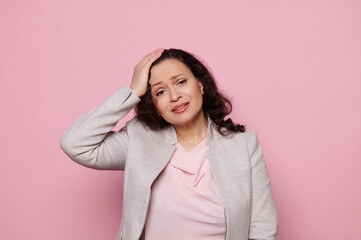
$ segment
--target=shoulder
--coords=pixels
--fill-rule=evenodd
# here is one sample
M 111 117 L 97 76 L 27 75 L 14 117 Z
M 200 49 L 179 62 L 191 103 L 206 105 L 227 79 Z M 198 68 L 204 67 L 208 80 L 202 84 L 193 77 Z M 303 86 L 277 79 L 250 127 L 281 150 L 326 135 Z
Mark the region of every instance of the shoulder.
M 239 142 L 241 141 L 246 143 L 248 148 L 251 145 L 258 144 L 258 140 L 256 130 L 252 129 L 246 129 L 246 131 L 242 133 L 236 133 L 234 138 L 236 139 L 234 140 Z
M 133 132 L 144 133 L 149 132 L 153 133 L 157 131 L 155 131 L 150 129 L 145 123 L 140 120 L 135 116 L 136 117 L 134 117 L 126 123 L 126 127 L 128 132 L 135 133 Z
M 133 118 L 128 121 L 127 121 L 126 126 L 129 130 L 130 129 L 138 127 L 142 127 L 143 129 L 142 123 L 135 115 Z
M 210 138 L 209 145 L 212 150 L 213 147 L 213 152 L 216 152 L 216 154 L 222 156 L 222 162 L 226 163 L 232 166 L 236 169 L 248 169 L 251 167 L 251 163 L 250 158 L 254 149 L 256 145 L 257 140 L 256 135 L 256 131 L 252 129 L 248 129 L 244 132 L 233 133 L 227 136 L 222 136 L 219 132 L 215 132 L 215 127 L 212 132 L 213 132 L 213 136 Z
M 172 127 L 167 127 L 163 129 L 155 130 L 151 129 L 148 125 L 135 116 L 130 120 L 126 123 L 126 126 L 129 137 L 130 136 L 141 139 L 144 139 L 144 141 L 147 141 L 151 139 L 153 141 L 157 141 L 166 139 L 170 136 L 173 136 L 174 134 Z
M 251 142 L 257 141 L 257 134 L 255 130 L 253 129 L 246 129 L 245 132 L 230 133 L 229 135 L 224 136 L 219 133 L 215 128 L 214 131 L 215 133 L 216 131 L 217 139 L 220 141 L 224 142 L 228 144 L 237 144 Z
M 248 158 L 256 148 L 260 147 L 258 140 L 256 131 L 253 129 L 246 129 L 246 131 L 244 132 L 233 133 L 227 136 L 223 136 L 219 133 L 217 132 L 212 145 L 218 145 L 222 147 L 222 149 L 230 155 L 237 156 L 241 156 L 244 158 Z
M 244 146 L 248 153 L 250 153 L 256 148 L 260 145 L 259 144 L 256 130 L 252 129 L 246 129 L 246 131 L 242 133 L 235 133 L 233 137 L 231 139 L 233 145 L 236 146 L 240 146 L 240 145 Z

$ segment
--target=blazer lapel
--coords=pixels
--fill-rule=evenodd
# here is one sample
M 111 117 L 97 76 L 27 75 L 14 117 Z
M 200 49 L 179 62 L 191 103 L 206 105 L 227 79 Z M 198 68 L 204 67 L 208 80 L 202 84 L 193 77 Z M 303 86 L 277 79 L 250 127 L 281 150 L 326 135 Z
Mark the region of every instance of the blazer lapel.
M 219 193 L 222 199 L 225 210 L 226 226 L 227 224 L 226 233 L 226 240 L 232 239 L 232 231 L 234 223 L 234 218 L 232 215 L 233 202 L 232 201 L 234 192 L 236 189 L 232 188 L 234 179 L 231 173 L 234 172 L 232 161 L 232 153 L 226 151 L 225 144 L 227 144 L 224 137 L 218 132 L 213 122 L 209 118 L 209 123 L 207 135 L 207 142 L 209 149 L 207 152 L 208 161 L 210 166 L 213 177 Z
M 207 135 L 207 145 L 209 146 L 209 150 L 207 152 L 208 160 L 211 168 L 212 174 L 219 192 L 223 199 L 224 205 L 227 210 L 227 198 L 231 190 L 230 185 L 234 180 L 230 174 L 232 171 L 233 165 L 231 164 L 232 158 L 231 160 L 229 156 L 232 154 L 225 150 L 224 144 L 226 144 L 223 137 L 217 130 L 213 123 L 209 118 L 209 123 Z
M 148 144 L 147 148 L 152 150 L 148 151 L 147 158 L 147 166 L 146 166 L 148 170 L 144 173 L 148 175 L 147 178 L 148 186 L 150 187 L 158 176 L 166 166 L 171 158 L 176 148 L 175 145 L 177 141 L 176 133 L 173 126 L 170 126 L 160 131 L 155 134 L 151 134 L 146 137 L 150 138 L 146 141 Z

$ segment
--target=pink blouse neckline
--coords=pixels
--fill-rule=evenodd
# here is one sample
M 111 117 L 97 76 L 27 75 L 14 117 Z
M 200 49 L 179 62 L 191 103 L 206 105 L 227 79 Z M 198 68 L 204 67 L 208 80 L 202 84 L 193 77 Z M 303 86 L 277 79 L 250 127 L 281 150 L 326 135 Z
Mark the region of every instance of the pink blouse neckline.
M 152 185 L 151 199 L 146 222 L 144 233 L 145 240 L 171 239 L 176 240 L 186 239 L 209 240 L 224 240 L 226 228 L 225 222 L 224 207 L 213 178 L 207 156 L 207 151 L 209 148 L 205 139 L 188 152 L 183 147 L 178 141 L 175 145 L 176 149 L 168 164 Z
M 201 169 L 205 159 L 205 157 L 201 157 L 201 156 L 204 151 L 204 149 L 208 150 L 209 149 L 206 143 L 206 139 L 203 139 L 201 142 L 189 151 L 186 151 L 182 145 L 178 142 L 176 144 L 177 150 L 179 154 L 177 154 L 183 157 L 176 157 L 178 156 L 173 157 L 170 161 L 171 166 L 172 166 L 182 171 L 190 174 L 195 175 L 195 176 L 193 184 L 194 186 L 200 181 L 204 174 L 205 173 L 201 174 L 200 169 Z M 194 156 L 196 157 L 191 157 Z

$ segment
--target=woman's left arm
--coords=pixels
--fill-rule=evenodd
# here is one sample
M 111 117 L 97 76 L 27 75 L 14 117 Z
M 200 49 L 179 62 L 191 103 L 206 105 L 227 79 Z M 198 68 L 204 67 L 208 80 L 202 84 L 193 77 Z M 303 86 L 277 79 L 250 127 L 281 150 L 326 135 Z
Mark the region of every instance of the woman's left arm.
M 250 130 L 250 135 L 247 142 L 248 152 L 252 170 L 252 189 L 251 218 L 249 236 L 249 240 L 278 240 L 277 229 L 277 218 L 276 209 L 272 194 L 269 174 L 264 160 L 262 148 L 258 141 L 256 132 L 254 130 Z

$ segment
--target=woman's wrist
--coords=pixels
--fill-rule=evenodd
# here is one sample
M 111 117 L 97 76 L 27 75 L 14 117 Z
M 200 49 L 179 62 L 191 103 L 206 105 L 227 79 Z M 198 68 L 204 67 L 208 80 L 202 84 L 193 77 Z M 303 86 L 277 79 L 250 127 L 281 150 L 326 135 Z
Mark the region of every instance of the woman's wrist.
M 138 89 L 131 85 L 130 88 L 135 95 L 139 98 L 140 98 L 145 94 L 142 95 Z

